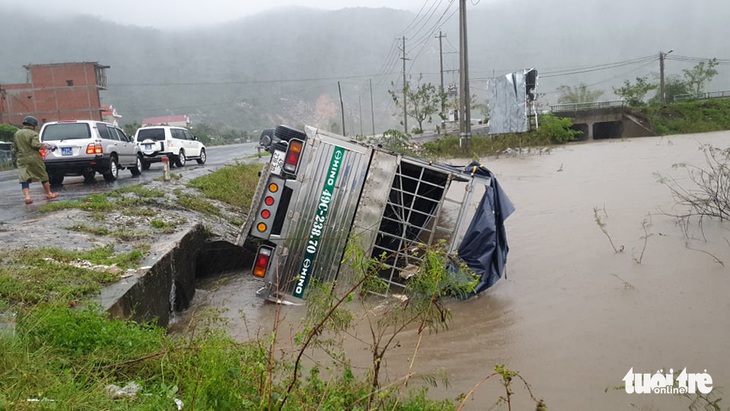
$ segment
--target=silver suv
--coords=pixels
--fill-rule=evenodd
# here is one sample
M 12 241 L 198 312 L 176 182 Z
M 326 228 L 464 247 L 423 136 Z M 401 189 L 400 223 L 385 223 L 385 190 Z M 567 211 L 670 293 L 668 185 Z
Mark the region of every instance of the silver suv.
M 45 144 L 44 159 L 51 185 L 62 185 L 65 176 L 83 176 L 86 182 L 93 181 L 96 173 L 102 174 L 105 180 L 110 182 L 118 179 L 119 169 L 129 169 L 134 177 L 142 173 L 142 155 L 131 137 L 126 134 L 123 130 L 109 123 L 92 120 L 69 120 L 48 122 L 43 125 L 40 131 L 40 141 Z
M 151 163 L 161 161 L 162 157 L 167 157 L 172 165 L 182 167 L 186 164 L 188 159 L 195 159 L 198 164 L 204 164 L 207 159 L 206 148 L 189 130 L 183 127 L 169 126 L 148 126 L 139 128 L 136 132 L 134 140 L 139 147 L 144 156 L 142 164 L 143 169 L 148 169 Z

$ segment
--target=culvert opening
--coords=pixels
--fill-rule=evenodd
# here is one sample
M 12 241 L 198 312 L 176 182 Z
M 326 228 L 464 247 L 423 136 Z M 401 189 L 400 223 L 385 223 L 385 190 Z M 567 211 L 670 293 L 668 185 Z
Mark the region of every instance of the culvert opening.
M 201 244 L 196 263 L 196 278 L 204 278 L 217 275 L 228 272 L 249 269 L 253 266 L 254 252 L 243 247 L 238 246 L 226 241 L 212 241 Z

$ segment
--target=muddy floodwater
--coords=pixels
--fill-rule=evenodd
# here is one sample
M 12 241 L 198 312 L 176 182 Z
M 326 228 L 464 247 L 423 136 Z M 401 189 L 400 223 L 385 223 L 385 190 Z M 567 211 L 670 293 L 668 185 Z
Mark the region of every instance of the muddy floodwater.
M 448 330 L 422 338 L 413 371 L 426 374 L 443 368 L 450 384 L 429 390 L 432 398 L 452 398 L 475 389 L 464 409 L 507 409 L 494 405 L 503 390 L 494 377 L 479 384 L 500 363 L 517 372 L 529 383 L 534 396 L 543 399 L 550 410 L 687 410 L 691 400 L 675 394 L 629 394 L 622 386 L 628 370 L 644 374 L 673 368 L 675 378 L 683 371 L 712 376 L 712 399 L 722 398 L 723 410 L 730 406 L 730 223 L 713 220 L 683 225 L 667 214 L 681 213 L 667 186 L 658 182 L 657 175 L 674 178 L 688 189 L 693 188 L 684 169 L 672 167 L 676 162 L 706 167 L 701 144 L 724 148 L 730 144 L 730 132 L 590 142 L 558 148 L 547 154 L 522 154 L 482 160 L 495 174 L 517 210 L 506 222 L 509 247 L 507 276 L 474 300 L 447 303 L 454 316 Z M 252 296 L 259 284 L 246 273 L 234 273 L 203 283 L 191 310 L 181 316 L 178 327 L 185 330 L 186 317 L 207 307 L 225 308 L 229 332 L 241 341 L 270 331 L 275 307 Z M 387 379 L 394 380 L 406 373 L 418 338 L 416 330 L 408 330 L 398 338 L 398 345 L 386 357 Z M 520 382 L 515 381 L 513 409 L 530 410 L 535 406 Z M 367 366 L 369 358 L 365 346 L 350 340 L 347 353 L 353 363 Z M 304 313 L 303 307 L 283 308 L 287 321 L 295 325 Z M 596 216 L 608 234 L 601 232 Z

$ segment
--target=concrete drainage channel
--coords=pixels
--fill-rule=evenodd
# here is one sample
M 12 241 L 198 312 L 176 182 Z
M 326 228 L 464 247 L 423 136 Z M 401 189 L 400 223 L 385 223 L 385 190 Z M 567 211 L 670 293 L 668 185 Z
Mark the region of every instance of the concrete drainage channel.
M 196 279 L 228 271 L 244 269 L 251 266 L 253 255 L 241 248 L 225 241 L 207 241 L 205 228 L 200 224 L 195 224 L 169 236 L 154 245 L 149 261 L 149 269 L 139 274 L 124 278 L 114 284 L 103 289 L 99 298 L 99 303 L 112 317 L 130 319 L 140 322 L 154 321 L 160 326 L 166 327 L 169 323 L 171 314 L 187 308 L 195 294 Z

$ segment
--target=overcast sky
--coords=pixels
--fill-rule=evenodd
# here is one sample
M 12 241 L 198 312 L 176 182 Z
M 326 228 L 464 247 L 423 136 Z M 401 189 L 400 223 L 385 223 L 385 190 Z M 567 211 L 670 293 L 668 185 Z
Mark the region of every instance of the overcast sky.
M 417 12 L 425 4 L 429 7 L 444 1 L 438 0 L 120 0 L 114 1 L 102 0 L 0 0 L 0 4 L 12 5 L 45 16 L 56 15 L 60 13 L 87 14 L 104 18 L 122 24 L 130 24 L 164 29 L 185 24 L 200 26 L 226 22 L 263 11 L 290 6 L 302 6 L 332 10 L 353 7 L 386 7 L 413 11 Z

